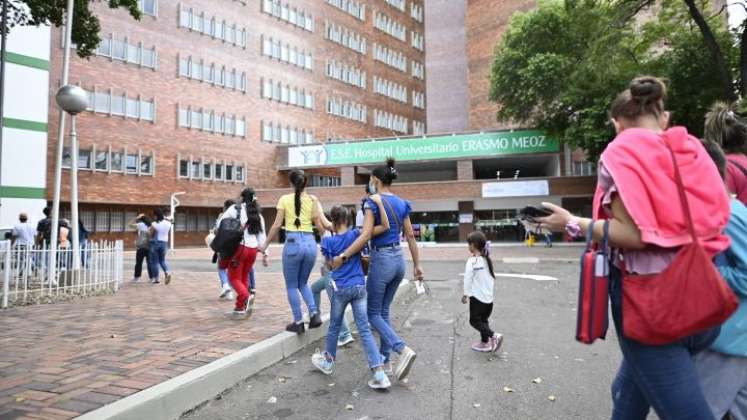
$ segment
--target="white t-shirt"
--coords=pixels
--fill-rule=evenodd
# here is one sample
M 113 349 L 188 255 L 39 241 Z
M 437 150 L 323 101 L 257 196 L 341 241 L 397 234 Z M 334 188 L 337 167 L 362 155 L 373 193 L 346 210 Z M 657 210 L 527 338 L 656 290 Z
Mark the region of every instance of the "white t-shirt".
M 151 225 L 154 229 L 156 233 L 154 238 L 158 241 L 167 242 L 169 241 L 169 233 L 172 226 L 171 222 L 165 219 L 159 222 L 155 222 Z
M 145 223 L 141 222 L 138 222 L 136 225 L 138 233 L 139 232 L 148 232 L 148 227 Z
M 356 219 L 355 226 L 358 228 L 362 228 L 364 224 L 364 221 L 365 217 L 364 212 L 362 209 L 358 209 L 356 213 Z
M 15 239 L 15 243 L 18 245 L 33 245 L 35 241 L 36 228 L 27 222 L 23 223 L 19 221 L 13 228 L 12 234 Z
M 467 260 L 464 277 L 464 295 L 470 297 L 474 297 L 481 302 L 488 304 L 493 302 L 494 279 L 491 275 L 484 257 L 472 257 Z
M 242 244 L 243 245 L 250 248 L 257 248 L 265 242 L 266 238 L 265 222 L 263 216 L 260 214 L 261 231 L 257 234 L 250 234 L 247 229 L 244 229 L 244 238 Z M 236 218 L 237 215 L 236 206 L 232 206 L 224 212 L 220 217 L 217 223 L 218 226 L 221 220 L 228 218 Z M 241 204 L 241 215 L 240 220 L 242 225 L 246 225 L 248 218 L 246 210 L 246 204 Z

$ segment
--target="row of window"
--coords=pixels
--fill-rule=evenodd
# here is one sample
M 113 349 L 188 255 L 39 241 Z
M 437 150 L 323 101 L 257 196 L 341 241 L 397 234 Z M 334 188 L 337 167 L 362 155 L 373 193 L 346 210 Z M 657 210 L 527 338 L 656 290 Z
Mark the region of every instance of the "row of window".
M 396 8 L 402 12 L 406 11 L 405 10 L 405 6 L 406 2 L 405 0 L 385 0 L 386 2 L 387 3 Z
M 243 183 L 245 179 L 245 168 L 243 164 L 238 164 L 234 162 L 228 162 L 217 159 L 205 159 L 184 158 L 177 156 L 178 163 L 177 174 L 178 178 L 187 178 L 191 180 L 232 182 Z
M 373 91 L 378 94 L 380 94 L 404 103 L 407 103 L 407 88 L 404 86 L 386 79 L 375 76 L 373 78 Z
M 309 181 L 309 187 L 336 187 L 342 185 L 341 181 L 341 177 L 333 176 L 311 175 Z
M 363 89 L 366 89 L 366 72 L 356 67 L 343 64 L 332 59 L 327 62 L 326 68 L 328 77 L 332 78 Z
M 135 151 L 126 149 L 113 150 L 111 146 L 99 146 L 93 145 L 89 148 L 79 149 L 78 154 L 78 166 L 79 170 L 89 170 L 98 172 L 117 173 L 121 173 L 135 175 L 155 175 L 155 152 L 144 153 L 140 148 Z M 72 165 L 72 157 L 70 147 L 63 148 L 63 157 L 62 164 L 63 168 L 70 169 Z
M 191 8 L 184 8 L 179 4 L 179 26 L 187 28 L 224 41 L 230 44 L 246 48 L 247 42 L 247 31 L 245 27 L 239 27 L 235 24 L 231 25 L 224 20 L 220 20 L 215 17 L 210 18 L 206 17 L 204 12 L 198 13 Z
M 366 124 L 367 122 L 367 107 L 364 105 L 356 102 L 343 100 L 342 98 L 331 97 L 327 101 L 327 113 Z
M 367 39 L 358 33 L 347 28 L 346 27 L 325 21 L 325 35 L 327 39 L 344 46 L 357 52 L 365 55 L 367 51 Z
M 414 119 L 412 123 L 413 129 L 413 135 L 425 135 L 425 123 L 418 121 L 414 121 Z
M 414 90 L 412 92 L 412 103 L 414 107 L 422 109 L 425 109 L 425 95 L 423 92 L 419 92 Z
M 282 4 L 280 0 L 262 0 L 262 12 L 275 17 L 302 29 L 304 29 L 310 32 L 314 32 L 314 21 L 311 14 L 306 14 L 302 11 L 290 6 L 287 4 Z
M 110 37 L 102 38 L 96 50 L 96 55 L 107 57 L 112 59 L 130 63 L 150 68 L 155 69 L 157 64 L 157 57 L 155 47 L 147 48 L 143 47 L 142 42 L 135 44 L 129 43 L 127 36 L 122 41 L 114 39 L 113 34 L 109 34 Z
M 334 6 L 361 21 L 365 21 L 366 17 L 365 9 L 366 11 L 365 5 L 358 1 L 354 0 L 327 0 L 327 3 Z
M 406 73 L 407 71 L 407 57 L 401 52 L 390 49 L 383 45 L 374 43 L 374 60 L 378 61 Z
M 419 5 L 414 2 L 410 2 L 410 12 L 411 18 L 421 23 L 423 22 L 424 10 L 422 5 Z
M 411 46 L 416 49 L 420 51 L 424 51 L 424 36 L 421 34 L 413 30 L 412 32 L 411 30 Z
M 271 79 L 263 79 L 262 84 L 262 98 L 278 101 L 287 104 L 310 109 L 314 109 L 314 99 L 312 93 L 297 87 L 291 87 L 288 85 L 284 85 L 280 82 L 275 82 Z
M 178 106 L 178 126 L 185 128 L 196 129 L 213 133 L 241 137 L 246 137 L 246 125 L 245 118 L 240 119 L 234 115 L 229 115 L 217 113 L 212 110 L 207 110 L 200 108 Z
M 262 44 L 262 54 L 299 67 L 302 68 L 313 71 L 313 58 L 311 52 L 308 53 L 304 50 L 300 50 L 296 47 L 291 48 L 289 44 L 280 41 L 271 37 L 266 37 L 263 35 L 261 40 Z
M 126 92 L 119 94 L 114 94 L 111 89 L 104 91 L 98 91 L 95 87 L 93 91 L 86 90 L 88 97 L 88 105 L 87 110 L 98 113 L 104 113 L 113 116 L 119 116 L 149 121 L 155 121 L 155 100 L 146 101 L 139 97 L 133 98 L 128 97 Z
M 408 119 L 404 117 L 384 111 L 374 109 L 374 126 L 377 127 L 383 128 L 402 133 L 408 133 Z
M 418 62 L 412 59 L 411 64 L 411 72 L 412 76 L 418 79 L 423 80 L 425 79 L 425 67 L 423 63 Z
M 382 12 L 376 12 L 374 22 L 374 27 L 403 42 L 406 42 L 407 34 L 407 28 L 402 24 L 394 20 L 384 13 Z
M 100 233 L 133 231 L 137 228 L 125 224 L 131 223 L 137 217 L 138 213 L 129 211 L 113 210 L 80 210 L 80 220 L 89 232 Z M 187 231 L 192 232 L 207 232 L 212 226 L 217 215 L 210 215 L 206 213 L 198 213 L 193 210 L 180 210 L 176 214 L 176 219 L 174 225 L 174 230 L 181 232 Z M 61 209 L 61 217 L 70 220 L 70 209 Z
M 216 65 L 215 63 L 207 64 L 202 60 L 197 60 L 191 57 L 179 57 L 179 76 L 201 81 L 229 89 L 234 89 L 246 93 L 247 89 L 247 79 L 246 72 L 240 72 L 236 69 L 227 69 L 226 66 Z
M 310 144 L 314 143 L 314 138 L 313 131 L 290 126 L 277 123 L 262 121 L 262 140 L 268 142 L 275 142 L 283 144 L 291 144 L 295 145 L 304 144 Z

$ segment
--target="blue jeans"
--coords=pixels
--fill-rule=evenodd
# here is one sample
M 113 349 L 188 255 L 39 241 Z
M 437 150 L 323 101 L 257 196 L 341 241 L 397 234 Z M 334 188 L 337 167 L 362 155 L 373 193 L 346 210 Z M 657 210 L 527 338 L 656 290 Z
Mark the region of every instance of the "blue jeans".
M 314 302 L 312 293 L 308 283 L 309 277 L 316 261 L 317 251 L 317 246 L 313 234 L 309 233 L 291 232 L 286 233 L 286 241 L 283 250 L 282 260 L 283 270 L 287 292 L 287 298 L 293 314 L 294 322 L 299 322 L 303 319 L 301 303 L 299 293 L 308 308 L 310 315 L 317 312 L 317 308 Z
M 371 331 L 367 314 L 367 298 L 366 287 L 362 285 L 353 286 L 337 290 L 333 290 L 331 281 L 327 288 L 328 293 L 332 296 L 331 303 L 331 314 L 329 327 L 326 339 L 326 351 L 334 359 L 336 358 L 337 344 L 338 337 L 346 308 L 349 303 L 352 306 L 353 314 L 360 336 L 364 351 L 367 358 L 369 368 L 373 369 L 382 365 L 382 358 L 376 345 L 375 340 Z
M 370 265 L 367 282 L 368 302 L 368 318 L 373 328 L 379 333 L 381 341 L 380 351 L 387 363 L 392 350 L 399 353 L 404 349 L 405 343 L 394 330 L 390 322 L 390 307 L 396 292 L 405 274 L 405 263 L 400 247 L 382 250 L 371 249 Z
M 332 289 L 327 288 L 331 282 L 330 274 L 322 277 L 311 285 L 311 289 L 314 301 L 316 307 L 320 309 L 321 291 L 326 290 L 331 304 L 333 301 Z M 340 328 L 339 337 L 340 340 L 346 339 L 352 336 L 346 319 L 343 317 Z
M 256 276 L 255 269 L 253 266 L 251 270 L 249 273 L 249 288 L 250 290 L 254 290 L 256 287 Z
M 610 272 L 611 286 L 610 292 L 613 317 L 623 357 L 622 363 L 612 386 L 613 411 L 611 419 L 616 420 L 645 420 L 652 406 L 661 420 L 705 420 L 714 419 L 703 393 L 693 359 L 694 355 L 708 348 L 718 336 L 718 328 L 706 331 L 663 346 L 652 346 L 643 344 L 627 338 L 622 334 L 622 283 L 620 270 L 613 266 Z
M 227 269 L 223 269 L 219 268 L 218 271 L 218 275 L 220 280 L 220 284 L 221 288 L 231 287 L 230 286 L 230 285 L 228 277 Z
M 150 268 L 149 272 L 151 276 L 151 279 L 159 279 L 159 266 L 166 274 L 170 271 L 166 261 L 166 254 L 168 243 L 163 241 L 152 240 L 150 243 L 148 265 Z

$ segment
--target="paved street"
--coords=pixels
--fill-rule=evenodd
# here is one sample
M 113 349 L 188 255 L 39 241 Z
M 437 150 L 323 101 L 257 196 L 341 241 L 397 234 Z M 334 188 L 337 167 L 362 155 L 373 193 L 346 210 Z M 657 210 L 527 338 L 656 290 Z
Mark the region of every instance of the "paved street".
M 496 273 L 542 274 L 554 277 L 560 281 L 541 281 L 513 278 L 499 278 L 496 287 L 496 304 L 491 321 L 494 329 L 506 335 L 504 345 L 496 357 L 475 353 L 469 348 L 478 335 L 469 325 L 467 306 L 460 304 L 462 263 L 429 262 L 425 267 L 430 279 L 431 296 L 414 299 L 411 293 L 406 301 L 395 304 L 396 322 L 407 343 L 420 353 L 415 368 L 406 384 L 396 384 L 387 392 L 372 391 L 366 385 L 368 373 L 358 344 L 340 351 L 335 373 L 329 378 L 315 370 L 309 362 L 314 348 L 309 348 L 247 380 L 224 395 L 185 417 L 189 420 L 230 419 L 600 419 L 609 417 L 610 407 L 609 386 L 620 358 L 614 337 L 590 347 L 574 341 L 577 282 L 577 265 L 566 263 L 519 265 L 496 264 Z M 276 403 L 268 403 L 274 396 Z

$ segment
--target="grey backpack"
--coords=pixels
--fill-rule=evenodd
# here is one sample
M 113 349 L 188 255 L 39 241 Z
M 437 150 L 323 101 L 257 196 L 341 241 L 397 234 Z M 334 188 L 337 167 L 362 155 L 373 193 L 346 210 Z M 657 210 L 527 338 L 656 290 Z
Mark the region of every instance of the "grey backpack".
M 150 239 L 148 231 L 144 231 L 138 230 L 138 233 L 137 238 L 135 244 L 136 244 L 136 248 L 141 249 L 148 249 L 149 247 L 149 243 Z

